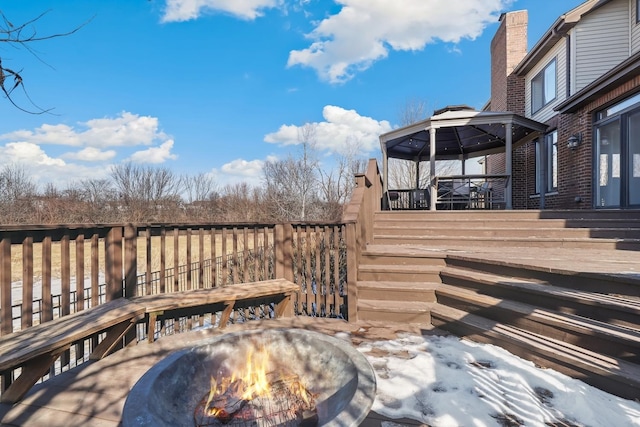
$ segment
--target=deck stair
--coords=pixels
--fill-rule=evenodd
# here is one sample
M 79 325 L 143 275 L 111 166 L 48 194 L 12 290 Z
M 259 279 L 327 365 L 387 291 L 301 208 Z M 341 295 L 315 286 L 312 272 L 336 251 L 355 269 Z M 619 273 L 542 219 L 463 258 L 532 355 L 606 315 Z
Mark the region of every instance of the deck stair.
M 619 249 L 640 250 L 640 214 L 636 211 L 442 211 L 386 211 L 376 213 L 374 221 L 373 243 L 382 244 L 426 244 L 438 246 L 455 247 L 482 246 L 549 247 Z
M 496 344 L 541 366 L 552 368 L 624 398 L 640 399 L 640 211 L 532 212 L 402 212 L 376 213 L 372 240 L 362 255 L 358 271 L 358 319 L 394 322 L 428 323 L 444 331 L 481 342 Z

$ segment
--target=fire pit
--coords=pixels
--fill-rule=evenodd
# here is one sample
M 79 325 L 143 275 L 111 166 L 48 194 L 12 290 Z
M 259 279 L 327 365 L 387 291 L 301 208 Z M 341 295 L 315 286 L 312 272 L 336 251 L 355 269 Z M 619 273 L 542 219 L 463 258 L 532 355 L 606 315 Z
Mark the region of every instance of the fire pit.
M 145 426 L 197 427 L 205 426 L 357 426 L 364 420 L 374 400 L 376 388 L 374 372 L 364 356 L 343 340 L 316 332 L 300 329 L 275 329 L 232 333 L 201 342 L 197 346 L 174 353 L 161 361 L 144 374 L 131 390 L 125 403 L 122 420 L 122 427 Z

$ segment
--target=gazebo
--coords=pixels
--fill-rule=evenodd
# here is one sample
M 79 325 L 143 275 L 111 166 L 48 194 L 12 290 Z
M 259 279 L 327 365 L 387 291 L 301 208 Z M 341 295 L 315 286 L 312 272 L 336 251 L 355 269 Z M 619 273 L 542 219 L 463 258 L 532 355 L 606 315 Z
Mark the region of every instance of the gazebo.
M 512 171 L 512 152 L 513 148 L 537 137 L 546 130 L 547 125 L 510 112 L 477 111 L 469 106 L 451 106 L 435 111 L 433 116 L 425 120 L 379 135 L 383 156 L 383 194 L 388 195 L 388 159 L 393 158 L 414 161 L 418 169 L 420 162 L 430 161 L 429 209 L 435 210 L 438 199 L 438 181 L 435 164 L 436 160 L 459 160 L 463 162 L 462 174 L 459 178 L 465 179 L 464 161 L 470 158 L 505 152 L 505 209 L 512 209 L 512 185 L 511 181 Z

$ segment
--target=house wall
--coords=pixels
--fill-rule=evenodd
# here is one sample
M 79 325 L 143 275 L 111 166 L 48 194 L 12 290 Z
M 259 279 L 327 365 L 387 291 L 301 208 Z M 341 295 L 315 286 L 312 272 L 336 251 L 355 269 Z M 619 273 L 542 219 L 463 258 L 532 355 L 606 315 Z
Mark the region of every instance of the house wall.
M 621 62 L 630 56 L 630 40 L 631 36 L 630 15 L 630 0 L 618 0 L 612 1 L 582 17 L 573 31 L 575 42 L 575 65 L 572 70 L 574 85 L 571 93 L 576 93 Z
M 567 96 L 567 39 L 563 38 L 557 43 L 550 52 L 545 55 L 541 61 L 526 74 L 525 79 L 525 95 L 524 104 L 525 116 L 533 119 L 542 123 L 546 122 L 558 113 L 554 109 L 558 104 L 566 100 Z M 531 81 L 555 58 L 556 60 L 556 98 L 537 112 L 532 113 L 531 104 Z
M 637 23 L 637 11 L 636 0 L 630 0 L 630 12 L 631 34 L 631 55 L 639 51 L 640 51 L 640 24 Z

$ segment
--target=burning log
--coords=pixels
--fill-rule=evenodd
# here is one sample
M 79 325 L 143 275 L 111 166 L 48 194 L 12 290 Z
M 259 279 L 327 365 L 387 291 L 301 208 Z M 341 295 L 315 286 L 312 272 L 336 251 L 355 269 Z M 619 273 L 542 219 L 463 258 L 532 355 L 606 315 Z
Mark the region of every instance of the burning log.
M 234 417 L 234 415 L 242 409 L 249 400 L 243 397 L 245 388 L 243 379 L 239 379 L 232 382 L 221 394 L 215 395 L 211 393 L 204 409 L 206 415 L 210 417 L 214 417 L 225 425 Z
M 316 426 L 318 422 L 318 417 L 315 405 L 315 395 L 306 389 L 297 375 L 285 375 L 273 373 L 266 374 L 267 385 L 261 385 L 241 379 L 224 379 L 220 385 L 212 380 L 211 392 L 204 397 L 196 409 L 195 416 L 197 426 L 214 425 L 218 424 L 229 425 L 242 424 L 260 419 L 268 420 L 272 418 L 280 419 L 279 425 L 295 425 L 309 427 Z M 273 424 L 265 421 L 266 425 Z

